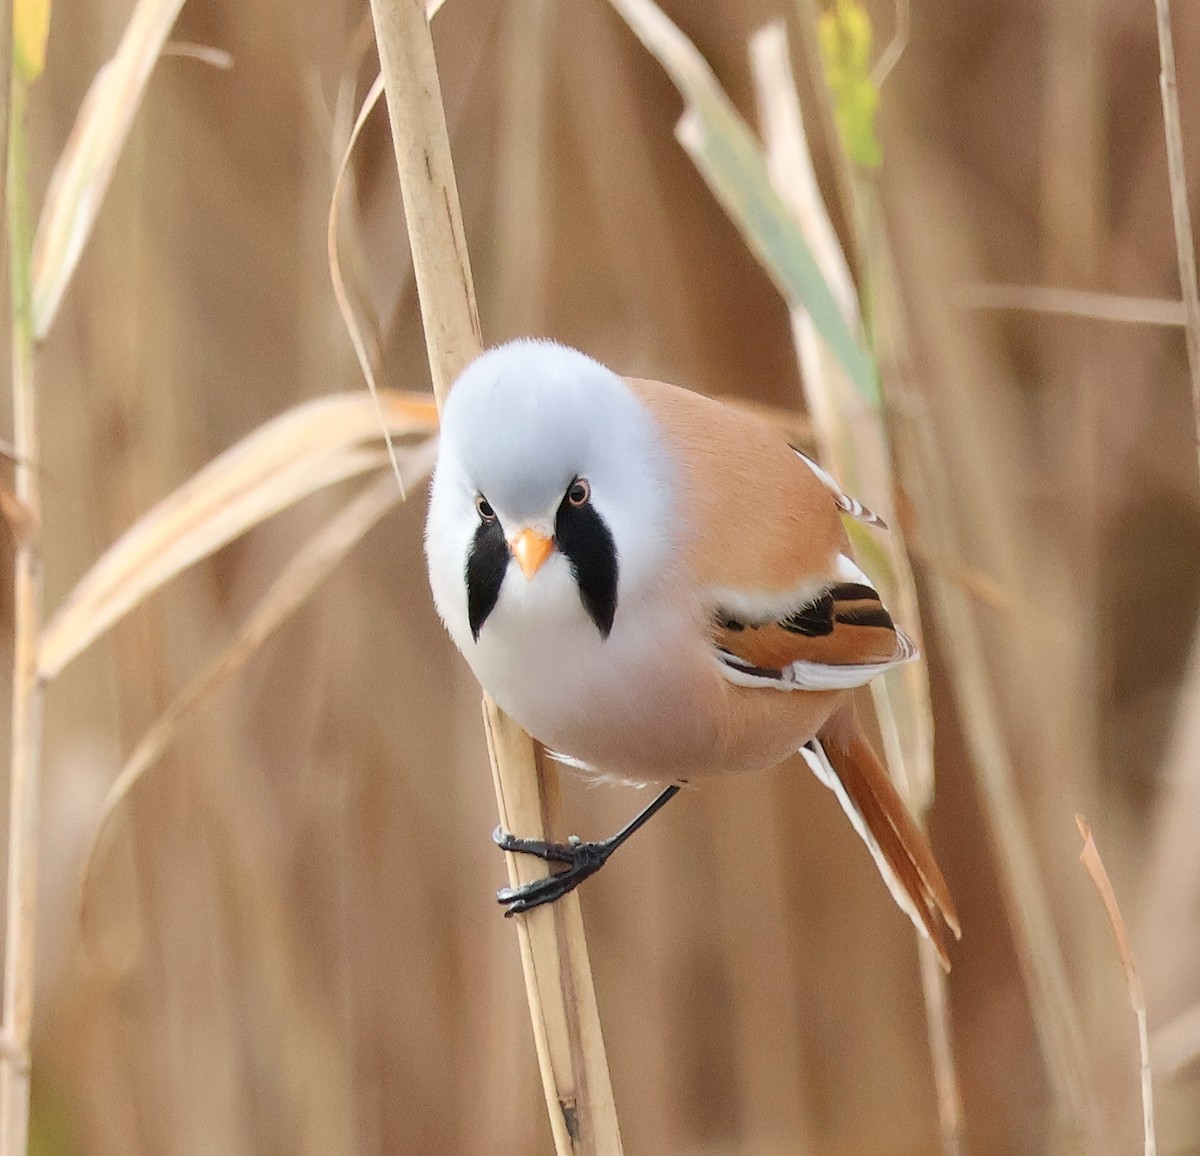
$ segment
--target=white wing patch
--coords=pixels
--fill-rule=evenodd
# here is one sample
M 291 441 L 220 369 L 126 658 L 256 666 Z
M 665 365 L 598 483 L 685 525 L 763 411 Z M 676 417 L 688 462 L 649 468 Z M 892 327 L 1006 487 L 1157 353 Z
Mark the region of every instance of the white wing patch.
M 839 554 L 836 563 L 836 575 L 839 580 L 856 583 L 869 587 L 873 592 L 875 589 L 874 584 L 849 556 L 845 554 Z
M 766 622 L 786 615 L 817 598 L 829 585 L 829 579 L 822 577 L 808 579 L 791 590 L 768 595 L 760 593 L 741 591 L 726 587 L 709 587 L 706 592 L 706 600 L 710 605 L 719 606 L 724 613 L 745 622 Z M 845 555 L 838 554 L 834 572 L 841 578 Z M 853 580 L 870 584 L 864 575 Z
M 829 664 L 799 660 L 779 671 L 771 671 L 750 665 L 729 652 L 718 648 L 715 652 L 719 660 L 722 673 L 728 681 L 737 685 L 752 687 L 770 687 L 783 690 L 828 691 L 862 687 L 886 671 L 919 658 L 919 651 L 911 639 L 897 628 L 895 632 L 898 646 L 897 654 L 889 660 L 871 663 L 851 664 Z
M 831 492 L 838 507 L 843 513 L 864 523 L 886 529 L 887 525 L 882 518 L 843 491 L 834 478 L 818 464 L 802 452 L 792 447 L 797 456 L 811 469 L 821 483 Z
M 917 659 L 919 653 L 914 643 L 904 633 L 896 629 L 897 654 L 889 660 L 875 663 L 836 665 L 800 661 L 792 664 L 783 671 L 784 679 L 793 688 L 806 690 L 827 690 L 859 688 L 889 670 Z

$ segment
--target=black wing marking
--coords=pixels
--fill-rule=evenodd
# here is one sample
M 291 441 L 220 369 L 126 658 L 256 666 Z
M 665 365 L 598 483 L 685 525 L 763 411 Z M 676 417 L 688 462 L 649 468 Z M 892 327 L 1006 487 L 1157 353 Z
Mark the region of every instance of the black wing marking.
M 786 615 L 755 623 L 719 611 L 714 620 L 714 640 L 719 660 L 732 680 L 750 685 L 772 685 L 814 690 L 837 689 L 863 685 L 890 667 L 916 658 L 916 648 L 897 627 L 874 589 L 864 582 L 838 582 L 809 602 Z

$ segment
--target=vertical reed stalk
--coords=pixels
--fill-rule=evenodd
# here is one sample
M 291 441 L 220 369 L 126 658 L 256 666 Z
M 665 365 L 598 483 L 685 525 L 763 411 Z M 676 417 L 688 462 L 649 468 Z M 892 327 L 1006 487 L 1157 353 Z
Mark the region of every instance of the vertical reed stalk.
M 1160 79 L 1171 198 L 1180 282 L 1185 314 L 1186 345 L 1190 372 L 1198 461 L 1200 463 L 1200 293 L 1198 289 L 1192 225 L 1190 216 L 1177 85 L 1171 16 L 1169 0 L 1155 0 L 1160 60 Z
M 435 395 L 441 405 L 454 378 L 481 349 L 482 344 L 442 101 L 424 0 L 371 0 Z M 577 894 L 518 918 L 518 931 L 537 1051 L 556 1149 L 560 1156 L 619 1156 L 622 1150 Z M 485 721 L 502 826 L 523 836 L 545 839 L 555 826 L 558 799 L 553 778 L 540 774 L 535 743 L 485 698 Z M 538 861 L 508 856 L 510 879 L 520 883 L 546 874 L 548 867 Z
M 807 139 L 797 86 L 791 67 L 786 26 L 780 21 L 767 24 L 750 37 L 750 56 L 769 171 L 773 184 L 792 210 L 848 325 L 861 332 L 857 293 L 817 181 Z M 836 436 L 839 428 L 854 425 L 862 451 L 858 465 L 872 467 L 880 489 L 871 493 L 873 503 L 893 489 L 887 431 L 878 417 L 850 410 L 856 398 L 853 388 L 840 379 L 841 367 L 829 356 L 804 308 L 792 305 L 793 332 L 807 397 L 823 453 L 841 467 L 836 450 L 848 440 Z M 965 1149 L 963 1109 L 953 1046 L 948 979 L 928 938 L 917 938 L 943 1156 L 959 1156 Z M 882 729 L 895 712 L 919 715 L 919 723 L 908 730 L 925 732 L 909 753 L 897 742 L 887 752 L 887 765 L 922 824 L 933 792 L 932 709 L 926 682 L 907 683 L 907 697 L 894 701 L 886 690 L 876 698 Z M 918 611 L 916 589 L 898 523 L 892 531 L 890 556 L 905 620 L 916 623 Z
M 1093 881 L 1103 903 L 1126 980 L 1132 1009 L 1136 1018 L 1138 1037 L 1142 1102 L 1144 1156 L 1157 1156 L 1157 1148 L 1151 1060 L 1147 1024 L 1147 1009 L 1143 986 L 1139 975 L 1125 921 L 1114 890 L 1090 828 L 1083 816 L 1077 813 L 1074 819 L 1085 843 L 1079 859 Z
M 37 672 L 37 651 L 42 612 L 42 564 L 40 546 L 40 496 L 33 356 L 30 266 L 31 236 L 26 181 L 23 85 L 12 88 L 7 183 L 12 301 L 12 355 L 16 499 L 22 517 L 15 528 L 14 597 L 14 668 L 12 702 L 6 946 L 3 1001 L 4 1061 L 0 1073 L 0 1156 L 25 1156 L 28 1135 L 37 858 L 38 776 L 41 743 L 42 691 Z
M 13 0 L 0 0 L 0 234 L 7 238 L 8 213 L 7 208 L 7 190 L 9 155 L 9 128 L 12 109 L 11 92 L 13 72 Z

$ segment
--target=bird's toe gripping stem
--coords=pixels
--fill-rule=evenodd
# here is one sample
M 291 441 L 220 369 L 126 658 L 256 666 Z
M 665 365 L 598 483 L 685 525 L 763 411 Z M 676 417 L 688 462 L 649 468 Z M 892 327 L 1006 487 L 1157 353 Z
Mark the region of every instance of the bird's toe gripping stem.
M 548 862 L 566 864 L 564 869 L 518 887 L 503 887 L 497 893 L 497 901 L 506 907 L 505 916 L 511 916 L 557 900 L 572 890 L 602 867 L 615 848 L 611 841 L 587 842 L 572 840 L 566 843 L 559 843 L 519 838 L 497 827 L 493 833 L 493 841 L 504 851 L 519 854 L 529 854 Z

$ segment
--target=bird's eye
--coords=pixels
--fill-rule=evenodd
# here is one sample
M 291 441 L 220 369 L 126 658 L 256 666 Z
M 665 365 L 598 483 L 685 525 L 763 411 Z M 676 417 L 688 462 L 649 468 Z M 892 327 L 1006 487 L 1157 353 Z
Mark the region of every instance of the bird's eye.
M 567 502 L 574 507 L 582 507 L 589 501 L 591 494 L 590 485 L 586 479 L 578 478 L 567 491 Z
M 475 497 L 475 503 L 477 511 L 482 521 L 486 523 L 494 522 L 497 516 L 493 508 L 483 495 L 480 494 Z

